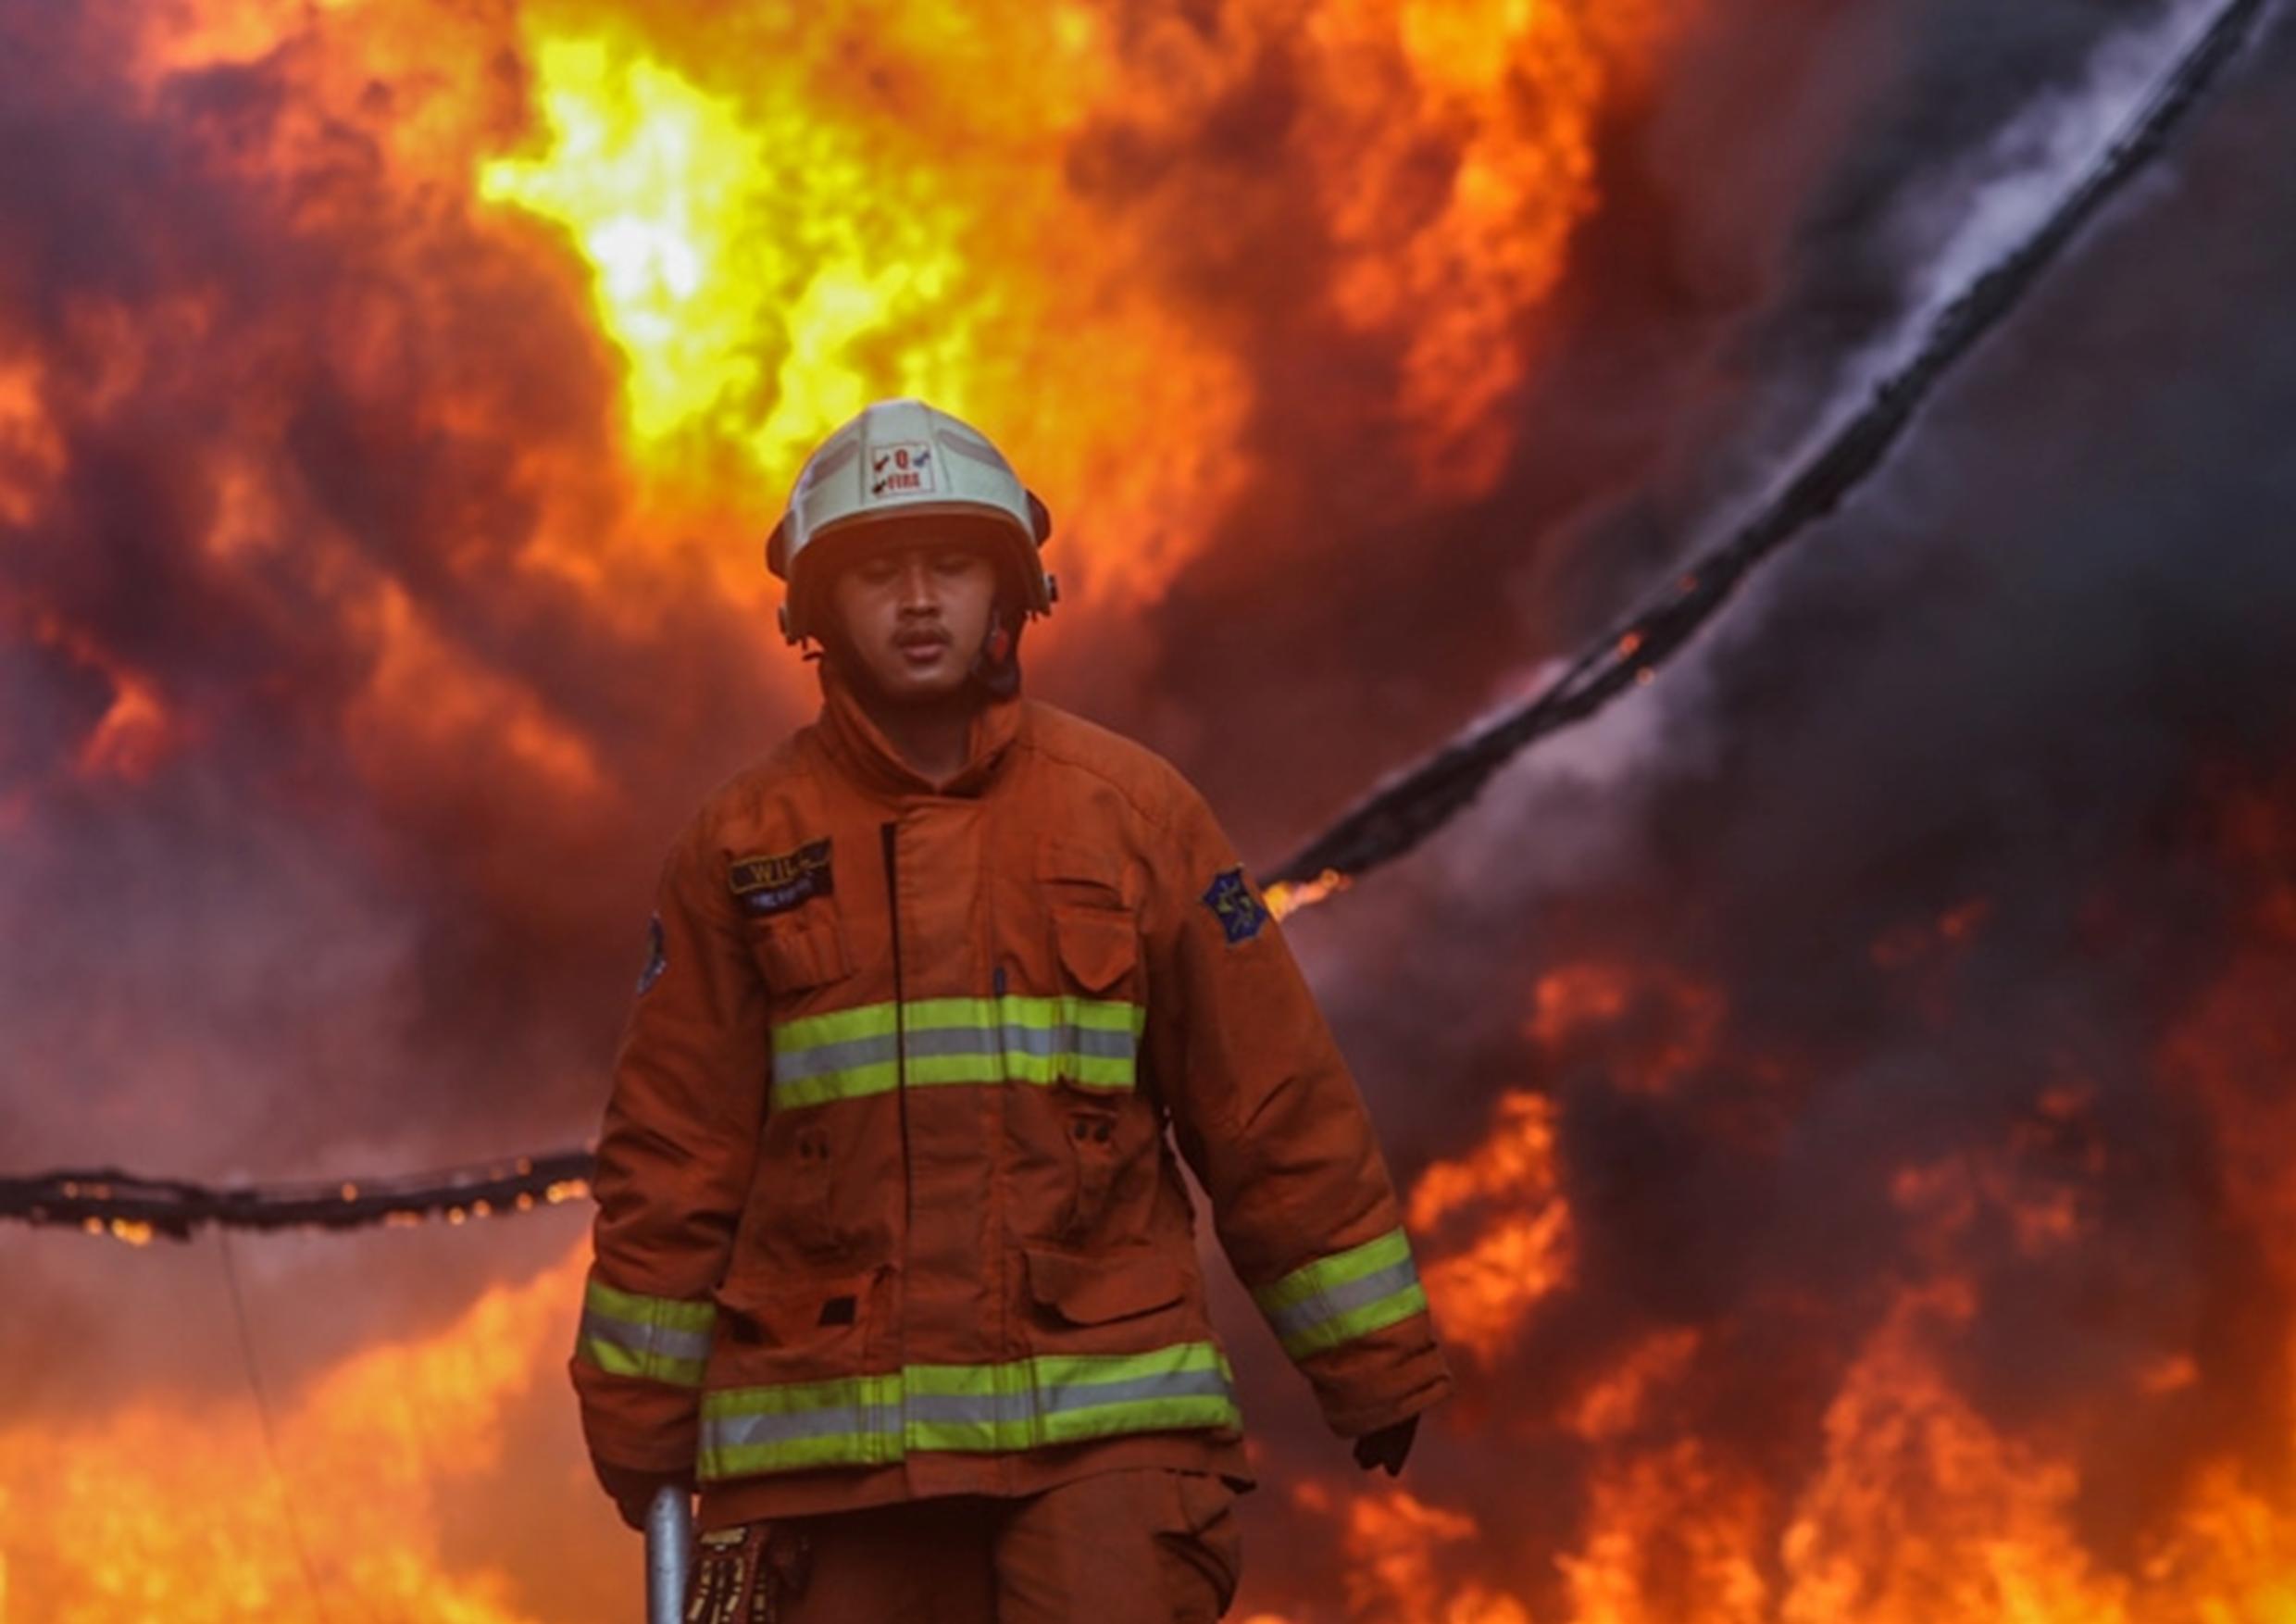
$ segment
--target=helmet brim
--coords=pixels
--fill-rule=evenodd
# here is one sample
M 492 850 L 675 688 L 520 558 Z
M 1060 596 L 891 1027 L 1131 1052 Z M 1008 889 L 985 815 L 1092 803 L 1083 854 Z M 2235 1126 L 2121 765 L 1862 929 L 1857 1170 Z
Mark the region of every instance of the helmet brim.
M 823 528 L 807 542 L 790 581 L 790 616 L 795 637 L 810 635 L 823 621 L 826 593 L 834 575 L 851 562 L 889 549 L 927 544 L 959 544 L 977 547 L 990 557 L 999 572 L 1000 589 L 1024 614 L 1048 612 L 1049 605 L 1037 556 L 1038 542 L 1010 518 L 973 504 L 917 504 L 901 509 L 859 515 Z

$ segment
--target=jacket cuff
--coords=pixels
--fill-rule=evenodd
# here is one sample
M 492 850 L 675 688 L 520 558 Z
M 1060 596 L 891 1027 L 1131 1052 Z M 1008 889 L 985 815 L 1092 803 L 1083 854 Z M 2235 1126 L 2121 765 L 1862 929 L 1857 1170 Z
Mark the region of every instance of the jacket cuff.
M 1399 1358 L 1382 1359 L 1376 1368 L 1364 1368 L 1361 1355 L 1371 1350 L 1338 1350 L 1304 1364 L 1328 1425 L 1341 1438 L 1357 1438 L 1416 1415 L 1449 1397 L 1456 1384 L 1440 1345 L 1427 1340 Z
M 699 1440 L 699 1405 L 696 1392 L 605 1373 L 577 1357 L 568 1364 L 578 1394 L 584 1442 L 593 1462 L 630 1471 L 691 1477 L 696 1469 Z

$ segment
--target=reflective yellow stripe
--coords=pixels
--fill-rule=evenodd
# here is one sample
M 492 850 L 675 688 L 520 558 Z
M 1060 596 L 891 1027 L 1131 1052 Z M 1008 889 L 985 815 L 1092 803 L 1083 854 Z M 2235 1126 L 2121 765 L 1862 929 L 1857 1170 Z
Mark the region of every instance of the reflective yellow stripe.
M 1046 1355 L 988 1365 L 911 1365 L 895 1373 L 820 1382 L 726 1390 L 703 1395 L 699 1474 L 712 1480 L 829 1465 L 867 1466 L 896 1461 L 914 1452 L 1008 1453 L 1115 1435 L 1172 1430 L 1241 1430 L 1230 1367 L 1217 1344 L 1200 1341 L 1129 1355 Z
M 593 1276 L 587 1283 L 575 1355 L 605 1372 L 695 1388 L 701 1385 L 715 1328 L 717 1310 L 713 1302 L 653 1297 L 613 1288 Z
M 1118 1092 L 1135 1087 L 1139 1039 L 1147 1023 L 1144 1007 L 1128 1001 L 1007 994 L 998 997 L 953 997 L 907 1001 L 897 1007 L 890 1001 L 786 1021 L 773 1029 L 772 1105 L 788 1109 L 890 1092 L 897 1086 L 904 1057 L 911 1086 L 1024 1082 L 1043 1085 L 1060 1079 Z
M 719 1391 L 704 1394 L 697 1472 L 705 1480 L 823 1466 L 867 1466 L 901 1459 L 901 1379 L 897 1376 L 864 1376 L 815 1382 Z
M 1405 1232 L 1399 1227 L 1357 1246 L 1316 1260 L 1254 1292 L 1254 1300 L 1271 1323 L 1287 1353 L 1298 1359 L 1392 1325 L 1428 1307 Z
M 1010 993 L 996 997 L 951 997 L 908 1000 L 902 1006 L 910 1031 L 944 1025 L 992 1028 L 1007 1023 L 1048 1029 L 1065 1025 L 1104 1031 L 1138 1032 L 1144 1028 L 1145 1010 L 1129 1001 L 1095 1000 L 1069 995 L 1042 996 Z M 799 1049 L 894 1031 L 893 1002 L 887 1001 L 795 1019 L 775 1028 L 775 1040 Z

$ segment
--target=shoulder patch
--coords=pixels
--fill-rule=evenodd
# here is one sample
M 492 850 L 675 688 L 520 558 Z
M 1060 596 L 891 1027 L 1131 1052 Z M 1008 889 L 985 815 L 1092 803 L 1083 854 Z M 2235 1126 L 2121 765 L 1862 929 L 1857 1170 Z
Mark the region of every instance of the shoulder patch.
M 738 857 L 730 867 L 730 885 L 742 910 L 753 916 L 767 916 L 789 910 L 812 897 L 832 893 L 833 887 L 830 838 L 820 838 L 783 854 Z
M 1216 876 L 1201 899 L 1221 924 L 1230 946 L 1254 936 L 1270 918 L 1268 910 L 1246 881 L 1242 866 L 1224 870 Z
M 636 985 L 636 993 L 642 997 L 654 986 L 668 968 L 665 937 L 660 917 L 657 912 L 650 918 L 648 930 L 648 956 Z

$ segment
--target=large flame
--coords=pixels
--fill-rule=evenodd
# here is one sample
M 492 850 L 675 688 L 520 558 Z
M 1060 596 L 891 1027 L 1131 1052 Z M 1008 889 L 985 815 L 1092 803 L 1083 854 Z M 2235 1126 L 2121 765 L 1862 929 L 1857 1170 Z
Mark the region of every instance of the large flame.
M 564 1363 L 587 1253 L 581 1246 L 530 1279 L 488 1290 L 454 1320 L 425 1335 L 377 1341 L 290 1395 L 276 1398 L 269 1429 L 243 1393 L 216 1402 L 180 1392 L 144 1393 L 75 1422 L 0 1430 L 0 1618 L 113 1624 L 164 1617 L 189 1624 L 241 1624 L 252 1618 L 407 1617 L 465 1624 L 542 1624 L 554 1614 L 536 1597 L 564 1591 L 539 1568 L 514 1569 L 512 1561 L 541 1557 L 525 1517 L 498 1509 L 522 1497 L 558 1513 L 592 1509 L 569 1492 L 573 1462 L 509 1458 L 509 1449 L 532 1443 L 532 1407 L 563 1408 Z M 562 1578 L 604 1576 L 636 1562 L 633 1539 L 569 1562 Z M 479 1512 L 500 1547 L 458 1533 L 454 1521 Z M 603 1596 L 593 1618 L 612 1616 Z
M 1007 6 L 956 24 L 908 6 L 872 6 L 829 31 L 806 17 L 722 17 L 691 34 L 534 8 L 525 21 L 538 117 L 529 150 L 482 166 L 480 192 L 563 224 L 593 269 L 601 324 L 624 356 L 627 421 L 646 459 L 755 477 L 770 493 L 819 435 L 876 394 L 920 393 L 1008 432 L 1019 461 L 1078 514 L 1105 573 L 1138 582 L 1167 570 L 1239 486 L 1254 383 L 1238 363 L 1234 310 L 1186 308 L 1158 279 L 1164 229 L 1219 232 L 1220 222 L 1161 220 L 1071 183 L 1078 153 L 1113 126 L 1175 142 L 1274 56 L 1292 60 L 1302 98 L 1284 145 L 1314 186 L 1310 216 L 1337 256 L 1323 298 L 1346 327 L 1395 336 L 1402 354 L 1400 415 L 1427 479 L 1476 490 L 1494 477 L 1507 440 L 1491 410 L 1525 367 L 1524 318 L 1555 284 L 1572 227 L 1592 202 L 1591 131 L 1610 92 L 1659 32 L 1660 7 L 1506 3 L 1478 6 L 1393 4 L 1227 8 L 1208 27 L 1069 6 Z M 1435 143 L 1456 148 L 1448 173 L 1427 168 Z
M 614 861 L 664 831 L 627 805 L 753 719 L 756 551 L 809 444 L 872 396 L 921 393 L 990 430 L 1058 513 L 1066 605 L 1097 632 L 1166 592 L 1214 537 L 1278 548 L 1302 516 L 1387 525 L 1494 489 L 1579 225 L 1600 203 L 1596 142 L 1692 8 L 1687 0 L 1246 0 L 1174 6 L 1003 0 L 969 7 L 625 6 L 604 0 L 179 0 L 19 11 L 87 15 L 97 131 L 122 144 L 122 184 L 160 170 L 148 212 L 0 315 L 0 531 L 41 563 L 0 579 L 0 652 L 38 673 L 41 715 L 0 740 L 0 823 L 30 918 L 84 920 L 125 960 L 201 852 L 145 854 L 220 800 L 257 856 L 191 900 L 199 948 L 243 968 L 167 963 L 169 982 L 280 979 L 287 993 L 229 1006 L 322 1088 L 371 1035 L 464 1014 L 476 1065 L 393 1129 L 440 1144 L 524 1088 L 560 1133 L 597 1078 L 547 1100 L 514 1034 L 572 1024 L 563 965 L 530 960 L 643 894 Z M 1465 1392 L 1429 1424 L 1405 1486 L 1314 1464 L 1247 1505 L 1256 1550 L 1293 1543 L 1313 1560 L 1249 1564 L 1243 1617 L 1496 1624 L 2272 1624 L 2296 1618 L 2296 783 L 2234 796 L 2204 869 L 2240 899 L 2238 931 L 2159 996 L 2170 1037 L 2130 1064 L 2163 1102 L 2149 1139 L 2079 1042 L 2017 1056 L 2019 1120 L 1977 1143 L 1924 1095 L 1876 1168 L 1803 1122 L 1862 1087 L 1952 1096 L 1958 1054 L 1868 1081 L 1871 1012 L 1978 1047 L 1996 954 L 2021 929 L 2011 887 L 1933 895 L 1866 940 L 1826 943 L 1855 990 L 1807 1020 L 1796 987 L 1718 985 L 1641 951 L 1634 930 L 1559 911 L 1526 932 L 1543 963 L 1491 1000 L 1514 1050 L 1405 1194 L 1429 1296 Z M 424 1298 L 441 1321 L 273 1374 L 273 1420 L 188 1377 L 69 1408 L 14 1381 L 0 1426 L 0 1620 L 400 1617 L 482 1624 L 628 1618 L 637 1554 L 587 1479 L 562 1370 L 583 1248 L 525 1280 Z M 204 1054 L 58 981 L 107 1061 L 168 1075 L 170 1116 L 128 1087 L 86 1107 L 99 1131 L 173 1142 L 238 1106 L 227 1020 L 191 1024 Z M 320 890 L 327 863 L 261 861 L 276 831 L 328 821 L 374 903 L 318 968 L 232 943 L 277 901 L 260 881 Z M 168 1326 L 122 1286 L 99 1324 L 0 1320 L 0 1344 L 37 1371 Z M 1703 851 L 1741 849 L 1728 821 L 1664 830 L 1639 906 L 1695 915 Z M 2003 1356 L 2044 1286 L 2086 1334 L 2080 1358 Z M 2160 930 L 2100 898 L 2064 953 Z M 82 1050 L 9 1056 L 55 1073 L 13 1128 L 81 1083 Z M 1865 1181 L 1810 1207 L 1779 1200 L 1790 1148 L 1801 1181 Z M 301 1118 L 318 1151 L 354 1103 L 341 1081 Z M 390 911 L 413 873 L 453 924 Z M 1281 913 L 1342 888 L 1331 874 L 1269 898 Z M 1741 1247 L 1668 1218 L 1726 1211 Z M 231 219 L 163 219 L 179 194 Z M 379 918 L 434 956 L 400 962 Z M 1927 871 L 1926 847 L 1874 865 Z
M 1116 72 L 1092 18 L 1081 10 L 1011 6 L 983 32 L 895 10 L 859 17 L 830 36 L 805 19 L 727 15 L 699 38 L 648 40 L 640 28 L 527 17 L 537 118 L 523 152 L 486 161 L 477 177 L 480 196 L 560 224 L 590 271 L 599 323 L 621 358 L 623 410 L 638 470 L 687 500 L 730 501 L 769 515 L 808 447 L 873 397 L 917 394 L 989 427 L 1063 506 L 1063 527 L 1091 538 L 1098 569 L 1111 579 L 1153 580 L 1180 516 L 1217 513 L 1242 470 L 1217 449 L 1239 437 L 1249 390 L 1233 359 L 1160 297 L 1134 223 L 1080 203 L 1064 186 L 1060 157 Z
M 1569 1214 L 1556 1186 L 1555 1148 L 1551 1105 L 1542 1095 L 1516 1092 L 1501 1100 L 1490 1136 L 1471 1156 L 1429 1167 L 1411 1193 L 1407 1215 L 1412 1230 L 1436 1248 L 1422 1270 L 1432 1307 L 1452 1346 L 1491 1364 L 1506 1351 L 1541 1299 L 1566 1282 L 1569 1263 Z
M 429 0 L 181 0 L 88 12 L 105 109 L 183 144 L 167 195 L 229 195 L 231 219 L 134 223 L 157 248 L 143 280 L 68 284 L 46 313 L 0 312 L 0 526 L 70 531 L 104 493 L 74 459 L 162 431 L 167 466 L 147 505 L 112 521 L 181 542 L 156 613 L 114 613 L 110 580 L 58 568 L 54 596 L 0 596 L 0 634 L 75 705 L 67 745 L 0 788 L 0 834 L 56 841 L 88 796 L 181 806 L 187 778 L 281 734 L 244 816 L 342 822 L 381 893 L 400 884 L 375 829 L 422 831 L 421 874 L 479 933 L 495 914 L 591 930 L 589 872 L 640 839 L 629 806 L 664 741 L 704 722 L 769 588 L 755 551 L 810 444 L 872 397 L 922 394 L 996 436 L 1056 512 L 1065 610 L 1112 618 L 1158 594 L 1214 536 L 1310 511 L 1285 489 L 1336 491 L 1368 518 L 1488 492 L 1513 446 L 1499 407 L 1529 373 L 1576 226 L 1597 204 L 1594 138 L 1675 24 L 1658 0 L 1252 0 L 1184 9 L 1007 0 L 953 12 L 883 0 L 841 10 Z M 275 1435 L 243 1405 L 132 1391 L 87 1414 L 16 1413 L 0 1438 L 0 1617 L 235 1619 L 324 1611 L 496 1623 L 618 1617 L 628 1591 L 577 1594 L 542 1532 L 605 1511 L 579 1457 L 561 1372 L 573 1258 L 526 1282 L 496 1288 L 437 1332 L 386 1339 L 328 1367 L 274 1371 Z M 1490 1143 L 1431 1172 L 1412 1207 L 1434 1244 L 1429 1284 L 1473 1355 L 1501 1360 L 1570 1268 L 1545 1102 L 1525 1092 L 1500 1107 Z M 1366 1606 L 1412 1575 L 1412 1542 L 1472 1546 L 1470 1514 L 1402 1497 L 1343 1512 Z M 412 965 L 302 1047 L 324 1076 L 349 1038 L 475 985 L 505 1009 L 522 1006 L 492 977 Z M 642 680 L 669 642 L 718 653 L 674 693 Z M 1439 1614 L 1515 1621 L 1523 1609 L 1492 1591 Z M 635 1579 L 626 1541 L 571 1568 Z
M 992 428 L 1061 511 L 1095 584 L 1152 592 L 1210 531 L 1254 470 L 1247 430 L 1263 403 L 1247 366 L 1254 322 L 1319 316 L 1392 345 L 1399 363 L 1396 417 L 1421 493 L 1486 487 L 1507 446 L 1490 408 L 1524 375 L 1533 312 L 1559 277 L 1572 227 L 1594 202 L 1591 134 L 1609 95 L 1637 70 L 1662 22 L 1661 7 L 1564 5 L 1231 6 L 1205 25 L 1074 6 L 1004 6 L 958 19 L 905 6 L 872 5 L 828 28 L 809 13 L 650 13 L 531 5 L 505 38 L 468 12 L 406 0 L 308 10 L 251 3 L 161 13 L 150 27 L 147 73 L 288 52 L 318 115 L 354 123 L 395 153 L 410 183 L 463 188 L 510 233 L 524 214 L 558 231 L 530 233 L 533 254 L 572 256 L 617 364 L 620 428 L 636 494 L 655 513 L 771 515 L 806 447 L 871 397 L 920 393 Z M 1254 310 L 1248 287 L 1187 286 L 1176 275 L 1197 239 L 1254 229 L 1271 201 L 1242 189 L 1233 219 L 1169 214 L 1154 190 L 1104 174 L 1111 152 L 1182 151 L 1275 61 L 1286 61 L 1299 104 L 1265 156 L 1309 189 L 1286 202 L 1333 256 L 1317 311 Z
M 1109 619 L 1164 592 L 1212 537 L 1292 514 L 1282 491 L 1315 484 L 1369 523 L 1490 492 L 1516 446 L 1506 403 L 1538 367 L 1548 304 L 1598 192 L 1596 137 L 1691 7 L 1660 0 L 1264 0 L 1179 8 L 1021 2 L 967 7 L 471 6 L 442 0 L 190 0 L 131 9 L 119 70 L 147 112 L 198 102 L 204 169 L 240 177 L 276 214 L 281 266 L 360 245 L 306 326 L 243 321 L 228 357 L 200 348 L 235 304 L 212 267 L 131 302 L 66 298 L 44 331 L 0 312 L 0 526 L 32 529 L 75 495 L 71 433 L 192 356 L 230 378 L 244 431 L 201 443 L 167 506 L 251 623 L 327 645 L 324 730 L 371 804 L 460 837 L 491 801 L 550 809 L 545 856 L 595 858 L 657 718 L 552 667 L 567 627 L 623 656 L 765 594 L 755 547 L 811 443 L 873 396 L 920 393 L 988 428 L 1057 511 L 1070 604 Z M 2201 1307 L 2104 1281 L 2128 1239 L 2104 1096 L 2079 1052 L 2032 1055 L 2033 1108 L 2000 1143 L 1909 1147 L 1872 1192 L 1888 1258 L 1841 1304 L 1758 1280 L 1716 1311 L 1698 1234 L 1641 1236 L 1682 1279 L 1615 1280 L 1601 1204 L 1662 1208 L 1661 1181 L 1707 1175 L 1699 1152 L 1592 1166 L 1567 1104 L 1590 1099 L 1650 1137 L 1760 1147 L 1833 1079 L 1809 1056 L 1747 1053 L 1727 989 L 1625 950 L 1555 958 L 1516 990 L 1506 1020 L 1533 1061 L 1406 1193 L 1430 1299 L 1467 1392 L 1430 1425 L 1407 1488 L 1326 1472 L 1263 1497 L 1249 1515 L 1316 1551 L 1316 1581 L 1249 1580 L 1253 1614 L 1474 1624 L 2261 1624 L 2296 1618 L 2296 1505 L 2282 1460 L 2296 1397 L 2296 890 L 2283 784 L 2233 807 L 2220 857 L 2250 890 L 2243 931 L 2152 1064 L 2195 1126 L 2162 1166 L 2222 1186 L 2218 1248 L 2245 1261 Z M 273 1436 L 243 1406 L 134 1391 L 84 1416 L 17 1411 L 0 1436 L 0 1617 L 86 1621 L 297 1616 L 314 1586 L 343 1612 L 485 1623 L 617 1617 L 635 1558 L 585 1478 L 561 1370 L 580 1249 L 549 1269 L 278 1386 Z M 241 705 L 299 702 L 293 673 L 255 672 L 218 701 L 176 690 L 186 670 L 62 595 L 0 598 L 0 635 L 66 677 L 81 710 L 52 764 L 0 792 L 0 835 L 72 794 L 133 796 L 240 738 Z M 2046 1400 L 1990 1391 L 1970 1349 L 2015 1294 L 1985 1271 L 2101 1258 L 2084 1309 L 2119 1323 L 2123 1357 L 2030 1377 Z M 1874 1002 L 1951 1027 L 2010 908 L 1990 894 L 1953 896 L 1850 949 Z M 456 906 L 552 911 L 582 874 L 454 873 Z M 393 558 L 381 512 L 427 477 L 423 559 Z M 340 461 L 380 473 L 312 513 L 296 481 Z M 282 378 L 311 373 L 338 413 L 289 412 Z M 571 1560 L 558 1547 L 577 1517 L 602 1536 Z M 1337 889 L 1329 878 L 1272 899 L 1285 909 Z M 476 474 L 455 458 L 481 441 L 503 452 Z
M 2296 1618 L 2296 1519 L 2270 1448 L 2247 1460 L 2237 1446 L 2140 1489 L 2152 1509 L 2108 1549 L 2099 1545 L 2101 1441 L 2166 1438 L 2254 1377 L 2228 1350 L 2158 1336 L 2116 1372 L 2066 1372 L 2052 1422 L 2011 1428 L 1969 1392 L 1961 1351 L 1984 1324 L 1979 1260 L 2107 1257 L 2114 1244 L 2102 1200 L 2112 1161 L 2096 1126 L 2097 1092 L 2072 1072 L 2039 1090 L 2031 1112 L 2001 1144 L 1903 1164 L 1886 1193 L 1903 1226 L 1903 1265 L 1862 1343 L 1835 1358 L 1826 1306 L 1781 1294 L 1766 1305 L 1777 1326 L 1662 1324 L 1608 1361 L 1541 1391 L 1511 1360 L 1542 1314 L 1568 1313 L 1581 1267 L 1560 1181 L 1556 1108 L 1541 1092 L 1509 1093 L 1470 1156 L 1429 1166 L 1409 1195 L 1436 1318 L 1471 1376 L 1466 1435 L 1527 1452 L 1510 1480 L 1535 1499 L 1571 1480 L 1582 1497 L 1532 1554 L 1495 1529 L 1524 1515 L 1504 1493 L 1455 1503 L 1324 1477 L 1296 1486 L 1291 1500 L 1342 1557 L 1349 1617 L 1443 1624 L 1551 1618 L 1578 1624 L 2259 1624 Z M 2252 1355 L 2296 1369 L 2296 1206 L 2286 1174 L 2296 1122 L 2285 1080 L 2295 1053 L 2284 995 L 2296 957 L 2296 851 L 2268 796 L 2235 807 L 2231 843 L 2260 880 L 2250 895 L 2253 932 L 2158 1059 L 2161 1086 L 2206 1103 L 2234 1198 L 2268 1249 L 2275 1293 L 2253 1305 Z M 1526 1030 L 1555 1066 L 1607 1056 L 1620 1097 L 1645 1099 L 1713 1055 L 1725 1018 L 1716 994 L 1666 969 L 1604 962 L 1562 966 L 1534 985 Z M 1990 910 L 1974 902 L 1889 934 L 1874 967 L 1893 979 L 1969 942 Z M 1787 1402 L 1752 1418 L 1753 1441 L 1703 1432 L 1692 1396 L 1706 1382 L 1751 1380 Z M 1748 1336 L 1797 1350 L 1782 1370 L 1751 1373 L 1742 1365 Z M 1302 1618 L 1271 1595 L 1254 1624 Z M 1486 1388 L 1475 1371 L 1509 1372 Z

